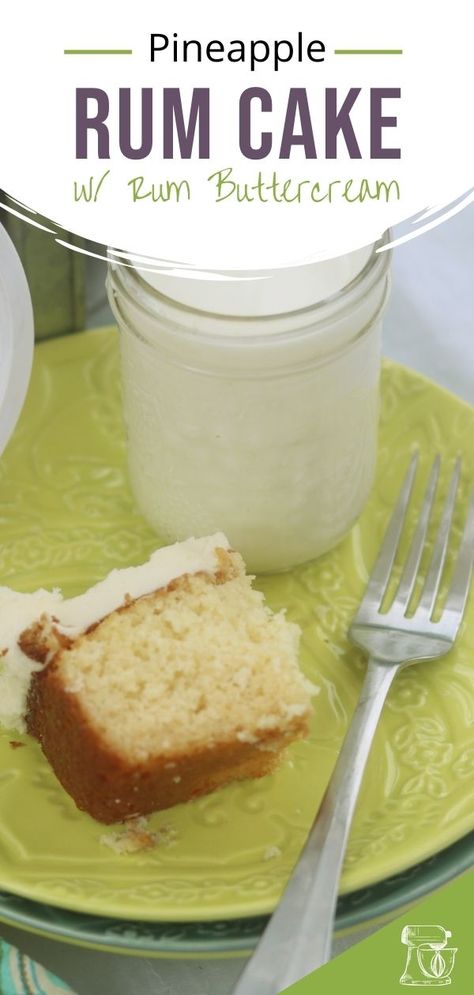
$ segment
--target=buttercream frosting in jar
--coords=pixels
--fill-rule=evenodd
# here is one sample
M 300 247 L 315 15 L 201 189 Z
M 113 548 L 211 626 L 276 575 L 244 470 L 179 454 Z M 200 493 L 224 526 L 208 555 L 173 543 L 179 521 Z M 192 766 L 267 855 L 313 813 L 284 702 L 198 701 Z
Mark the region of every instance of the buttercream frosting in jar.
M 239 549 L 251 570 L 268 572 L 287 569 L 325 553 L 345 535 L 360 514 L 373 482 L 377 438 L 381 319 L 389 288 L 389 253 L 368 249 L 363 268 L 336 292 L 310 306 L 311 285 L 296 297 L 307 305 L 274 313 L 239 314 L 238 291 L 230 297 L 233 313 L 225 315 L 174 300 L 151 285 L 149 275 L 111 262 L 108 279 L 109 297 L 120 327 L 124 408 L 127 429 L 131 483 L 140 510 L 166 543 L 222 529 L 233 546 Z M 241 311 L 250 308 L 243 289 Z M 280 284 L 278 306 L 286 296 Z M 206 283 L 203 279 L 201 299 L 206 299 Z M 298 276 L 296 271 L 291 284 L 296 287 Z

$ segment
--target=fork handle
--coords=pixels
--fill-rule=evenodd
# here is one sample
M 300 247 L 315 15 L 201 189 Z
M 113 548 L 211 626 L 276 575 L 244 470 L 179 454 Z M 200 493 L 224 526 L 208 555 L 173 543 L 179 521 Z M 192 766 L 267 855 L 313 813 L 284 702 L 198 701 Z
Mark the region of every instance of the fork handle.
M 331 956 L 331 944 L 341 870 L 353 815 L 372 741 L 387 694 L 399 666 L 380 662 L 370 657 L 360 696 L 329 784 L 301 855 L 294 869 L 282 898 L 267 926 L 252 957 L 241 974 L 232 995 L 275 995 L 327 962 Z

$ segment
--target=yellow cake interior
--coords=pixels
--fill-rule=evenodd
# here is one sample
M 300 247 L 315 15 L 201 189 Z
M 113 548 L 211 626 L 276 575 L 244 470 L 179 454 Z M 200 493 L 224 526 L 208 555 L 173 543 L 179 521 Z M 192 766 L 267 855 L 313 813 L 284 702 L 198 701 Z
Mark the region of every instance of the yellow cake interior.
M 217 575 L 202 573 L 180 577 L 167 588 L 145 596 L 108 615 L 102 622 L 61 651 L 57 659 L 64 688 L 77 699 L 93 728 L 114 751 L 127 757 L 128 761 L 140 763 L 158 755 L 175 755 L 227 741 L 255 743 L 271 738 L 271 730 L 294 735 L 297 727 L 305 728 L 313 687 L 302 675 L 298 666 L 299 628 L 286 620 L 283 613 L 274 614 L 265 606 L 262 594 L 253 589 L 238 553 L 220 550 L 222 568 Z

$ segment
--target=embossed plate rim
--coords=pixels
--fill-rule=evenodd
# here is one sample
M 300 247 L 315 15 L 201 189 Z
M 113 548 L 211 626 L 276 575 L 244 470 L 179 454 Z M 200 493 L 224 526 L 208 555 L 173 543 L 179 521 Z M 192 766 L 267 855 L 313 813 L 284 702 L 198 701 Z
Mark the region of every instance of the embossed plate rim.
M 223 923 L 224 927 L 242 927 L 242 934 L 233 937 L 222 935 L 207 939 L 191 935 L 199 923 L 194 922 L 183 924 L 188 930 L 188 936 L 182 940 L 166 938 L 167 923 L 154 923 L 158 934 L 152 939 L 139 934 L 145 924 L 141 921 L 120 921 L 87 915 L 87 923 L 79 925 L 73 921 L 82 917 L 77 913 L 61 910 L 66 920 L 61 923 L 46 923 L 49 907 L 24 898 L 25 909 L 8 909 L 8 901 L 12 898 L 17 901 L 17 897 L 0 893 L 0 921 L 32 933 L 84 948 L 130 956 L 149 956 L 158 958 L 169 956 L 208 957 L 228 955 L 243 956 L 255 947 L 267 918 L 228 920 Z M 336 918 L 336 935 L 383 918 L 418 901 L 423 897 L 472 867 L 474 852 L 474 834 L 471 834 L 412 868 L 408 882 L 405 872 L 372 886 L 373 895 L 365 899 L 363 891 L 350 893 L 339 900 Z M 138 933 L 137 937 L 116 935 L 102 940 L 103 930 L 114 926 L 129 927 Z M 244 935 L 244 926 L 250 930 Z

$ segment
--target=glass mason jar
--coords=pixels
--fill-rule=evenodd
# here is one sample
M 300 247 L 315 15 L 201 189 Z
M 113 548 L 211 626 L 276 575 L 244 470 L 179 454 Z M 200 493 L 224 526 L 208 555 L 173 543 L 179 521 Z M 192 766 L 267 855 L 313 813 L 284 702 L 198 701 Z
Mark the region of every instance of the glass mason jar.
M 212 313 L 182 304 L 160 293 L 133 267 L 110 263 L 107 283 L 110 302 L 120 328 L 124 413 L 127 426 L 131 483 L 140 511 L 166 542 L 223 531 L 253 571 L 281 571 L 315 558 L 338 543 L 357 519 L 370 492 L 375 469 L 379 396 L 381 318 L 389 293 L 389 251 L 377 253 L 374 246 L 362 271 L 339 291 L 312 306 L 275 315 L 241 316 Z

